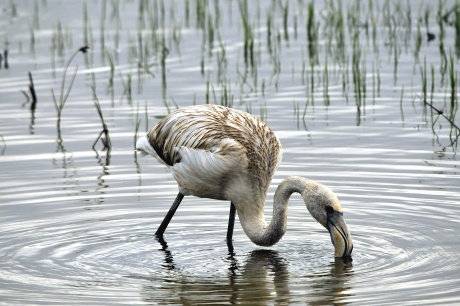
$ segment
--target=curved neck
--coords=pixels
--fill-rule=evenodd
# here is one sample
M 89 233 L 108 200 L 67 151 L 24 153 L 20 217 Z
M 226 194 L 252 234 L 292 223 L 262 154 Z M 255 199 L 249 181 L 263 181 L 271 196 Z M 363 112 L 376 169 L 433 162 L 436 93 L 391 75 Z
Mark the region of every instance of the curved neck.
M 317 213 L 322 214 L 318 210 L 319 205 L 318 201 L 321 201 L 316 192 L 321 185 L 313 181 L 301 177 L 291 176 L 281 182 L 276 191 L 274 196 L 273 213 L 271 221 L 268 225 L 265 221 L 264 210 L 265 195 L 259 198 L 257 203 L 245 203 L 241 206 L 236 203 L 240 221 L 246 234 L 255 244 L 263 246 L 271 246 L 278 242 L 286 232 L 287 225 L 287 204 L 292 193 L 296 192 L 301 194 L 308 209 L 316 219 Z M 321 223 L 321 220 L 317 220 Z

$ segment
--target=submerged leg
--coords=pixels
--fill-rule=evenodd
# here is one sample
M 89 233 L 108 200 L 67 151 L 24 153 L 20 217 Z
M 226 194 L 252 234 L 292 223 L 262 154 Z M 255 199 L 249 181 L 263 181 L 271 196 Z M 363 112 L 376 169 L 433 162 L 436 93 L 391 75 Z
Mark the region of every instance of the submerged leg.
M 169 223 L 174 215 L 182 200 L 184 196 L 183 194 L 179 193 L 178 194 L 173 204 L 159 227 L 155 233 L 155 236 L 162 238 L 165 231 Z
M 232 249 L 233 249 L 232 240 L 233 232 L 234 228 L 235 216 L 236 209 L 233 203 L 231 203 L 230 208 L 229 218 L 227 234 L 227 246 Z

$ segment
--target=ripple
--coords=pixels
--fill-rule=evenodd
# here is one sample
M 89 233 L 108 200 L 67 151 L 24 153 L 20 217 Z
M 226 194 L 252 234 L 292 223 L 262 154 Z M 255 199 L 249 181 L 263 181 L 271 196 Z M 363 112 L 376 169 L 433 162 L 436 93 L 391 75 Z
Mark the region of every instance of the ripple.
M 451 134 L 442 117 L 430 122 L 416 98 L 420 89 L 418 63 L 411 52 L 402 52 L 398 64 L 374 56 L 363 40 L 363 68 L 367 70 L 367 96 L 357 111 L 351 80 L 346 94 L 340 77 L 348 68 L 330 64 L 330 79 L 324 79 L 325 41 L 320 41 L 318 63 L 313 70 L 304 64 L 309 60 L 304 46 L 305 16 L 296 16 L 299 27 L 294 30 L 289 20 L 286 34 L 278 22 L 282 12 L 274 12 L 273 25 L 279 39 L 269 53 L 264 40 L 269 31 L 263 22 L 254 24 L 258 69 L 250 72 L 243 64 L 238 2 L 229 2 L 222 5 L 222 14 L 217 18 L 215 9 L 205 10 L 212 22 L 225 28 L 225 32 L 216 29 L 220 39 L 208 55 L 201 46 L 202 30 L 183 26 L 181 1 L 177 10 L 166 5 L 167 18 L 164 32 L 169 50 L 164 77 L 158 77 L 160 68 L 155 65 L 144 81 L 135 58 L 137 42 L 148 36 L 143 19 L 138 20 L 134 1 L 125 1 L 119 13 L 116 4 L 112 8 L 118 17 L 93 28 L 95 41 L 99 41 L 102 27 L 121 22 L 123 32 L 106 32 L 106 49 L 91 48 L 84 69 L 79 55 L 72 64 L 81 66 L 64 111 L 60 131 L 56 126 L 56 115 L 49 89 L 57 91 L 65 59 L 58 56 L 51 64 L 49 44 L 56 33 L 57 16 L 69 16 L 63 33 L 68 44 L 81 39 L 82 5 L 77 1 L 48 3 L 16 1 L 15 5 L 5 6 L 5 17 L 0 22 L 10 44 L 11 69 L 0 69 L 2 100 L 0 107 L 0 264 L 0 296 L 4 304 L 238 304 L 267 305 L 310 304 L 315 305 L 351 304 L 459 304 L 460 247 L 458 237 L 459 162 L 454 152 L 450 152 Z M 165 113 L 165 97 L 183 106 L 204 100 L 210 92 L 210 100 L 229 94 L 238 109 L 250 109 L 268 122 L 283 143 L 284 159 L 269 191 L 269 204 L 279 182 L 289 175 L 300 175 L 325 183 L 338 194 L 354 241 L 353 261 L 335 259 L 328 232 L 309 216 L 301 198 L 295 194 L 290 202 L 287 233 L 278 244 L 270 248 L 261 248 L 251 243 L 237 222 L 234 235 L 235 252 L 229 252 L 225 243 L 229 203 L 186 197 L 166 233 L 167 244 L 158 243 L 153 234 L 177 194 L 177 186 L 165 168 L 150 159 L 137 159 L 132 149 L 137 121 L 150 126 Z M 92 145 L 102 129 L 89 85 L 93 79 L 113 144 L 112 152 L 93 150 Z M 28 87 L 27 71 L 32 71 L 39 100 L 35 114 L 31 113 L 20 92 Z M 422 44 L 419 58 L 426 57 L 436 72 L 441 64 L 437 44 Z M 110 69 L 106 52 L 116 58 L 113 98 L 107 91 Z M 88 25 L 100 19 L 101 2 L 88 2 Z M 378 97 L 372 98 L 375 63 L 382 85 Z M 434 100 L 445 101 L 446 87 L 439 87 L 436 73 Z M 258 8 L 261 20 L 265 20 L 267 11 L 248 1 L 250 15 Z M 452 48 L 453 28 L 447 26 L 445 44 Z M 304 5 L 291 0 L 285 9 L 305 9 Z M 40 29 L 34 29 L 32 18 L 40 20 Z M 133 87 L 131 101 L 127 101 L 128 85 Z M 386 52 L 389 48 L 379 41 L 377 47 Z M 326 81 L 330 105 L 324 99 Z M 151 44 L 145 44 L 143 53 L 150 53 Z M 319 87 L 310 92 L 310 80 Z M 271 208 L 268 203 L 265 214 L 270 218 Z M 168 46 L 179 37 L 178 46 Z M 424 10 L 416 4 L 414 12 Z M 158 61 L 153 55 L 148 64 Z M 317 10 L 323 11 L 321 0 Z M 401 95 L 403 85 L 407 95 Z
M 453 245 L 437 245 L 434 240 L 432 230 L 423 226 L 434 220 L 444 222 L 446 230 L 442 231 L 446 241 L 456 241 L 455 232 L 448 231 L 454 221 L 446 219 L 438 220 L 440 216 L 420 215 L 418 210 L 383 202 L 371 212 L 355 214 L 354 202 L 349 203 L 346 218 L 354 239 L 355 248 L 352 262 L 344 266 L 334 261 L 331 256 L 333 249 L 326 231 L 312 220 L 308 220 L 306 211 L 299 199 L 294 199 L 293 208 L 294 218 L 290 218 L 288 232 L 278 245 L 269 249 L 260 249 L 252 245 L 238 226 L 235 232 L 235 255 L 229 254 L 224 243 L 227 205 L 213 208 L 214 213 L 191 222 L 185 210 L 177 216 L 167 234 L 168 244 L 166 248 L 158 243 L 152 233 L 158 221 L 148 216 L 134 208 L 117 211 L 108 206 L 100 211 L 82 211 L 79 205 L 70 210 L 62 208 L 50 217 L 31 222 L 9 221 L 5 228 L 9 237 L 8 242 L 2 239 L 2 258 L 10 268 L 2 273 L 2 279 L 10 280 L 4 290 L 25 286 L 32 281 L 41 289 L 29 288 L 31 296 L 44 301 L 49 297 L 45 292 L 57 288 L 97 288 L 111 296 L 122 287 L 126 290 L 139 283 L 143 284 L 142 295 L 172 303 L 167 297 L 179 290 L 180 295 L 202 301 L 200 296 L 211 290 L 213 297 L 226 301 L 233 295 L 247 299 L 251 294 L 275 292 L 285 300 L 293 301 L 298 293 L 331 295 L 329 282 L 347 301 L 378 302 L 392 295 L 403 299 L 409 289 L 413 294 L 423 295 L 431 285 L 443 286 L 446 294 L 453 292 L 456 283 L 450 277 L 443 281 L 442 276 L 456 274 L 451 270 L 460 264 Z M 382 287 L 380 297 L 370 294 L 359 300 L 352 292 L 370 292 L 369 284 Z M 192 210 L 199 213 L 198 200 L 188 197 L 186 203 Z M 162 216 L 161 210 L 168 209 L 166 204 L 156 212 Z M 138 203 L 145 201 L 141 196 Z
M 457 280 L 460 264 L 456 232 L 459 222 L 454 218 L 460 189 L 454 184 L 457 172 L 451 163 L 444 163 L 442 171 L 449 174 L 438 174 L 440 169 L 420 159 L 393 158 L 394 151 L 374 151 L 381 158 L 372 163 L 367 158 L 340 156 L 351 155 L 344 150 L 334 156 L 344 159 L 334 175 L 324 175 L 324 171 L 332 162 L 313 149 L 307 159 L 302 151 L 288 150 L 288 162 L 281 167 L 270 190 L 270 199 L 278 182 L 286 176 L 307 173 L 310 177 L 325 182 L 337 191 L 344 207 L 345 217 L 354 240 L 353 262 L 345 263 L 332 259 L 333 249 L 327 232 L 309 216 L 300 197 L 294 194 L 290 204 L 287 233 L 277 245 L 271 248 L 260 248 L 252 244 L 237 223 L 234 236 L 235 253 L 230 255 L 225 244 L 228 203 L 186 197 L 166 233 L 167 247 L 158 243 L 153 234 L 172 201 L 177 188 L 167 172 L 142 160 L 139 165 L 146 173 L 134 173 L 135 167 L 121 166 L 102 168 L 90 153 L 73 154 L 73 162 L 83 164 L 70 176 L 67 169 L 42 167 L 41 179 L 27 182 L 11 176 L 1 193 L 2 199 L 0 206 L 6 213 L 0 217 L 4 231 L 0 237 L 0 253 L 4 269 L 0 274 L 2 290 L 12 303 L 24 299 L 16 291 L 26 292 L 29 299 L 46 302 L 67 303 L 74 301 L 101 302 L 132 301 L 133 296 L 141 295 L 143 300 L 175 304 L 183 299 L 196 303 L 246 301 L 269 303 L 292 303 L 306 301 L 324 303 L 340 302 L 381 303 L 391 300 L 411 301 L 410 296 L 421 296 L 430 301 L 456 301 Z M 114 153 L 115 158 L 126 159 L 132 156 L 126 150 Z M 272 208 L 268 205 L 265 214 L 270 215 Z M 31 159 L 16 160 L 20 163 L 28 163 Z M 95 180 L 101 172 L 106 174 Z

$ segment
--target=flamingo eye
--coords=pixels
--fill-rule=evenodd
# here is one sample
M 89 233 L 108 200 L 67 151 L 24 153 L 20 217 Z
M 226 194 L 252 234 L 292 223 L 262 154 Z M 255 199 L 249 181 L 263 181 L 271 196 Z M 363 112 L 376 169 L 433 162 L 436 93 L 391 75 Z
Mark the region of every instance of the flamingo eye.
M 331 206 L 326 206 L 325 208 L 327 213 L 333 213 L 334 211 L 333 207 Z

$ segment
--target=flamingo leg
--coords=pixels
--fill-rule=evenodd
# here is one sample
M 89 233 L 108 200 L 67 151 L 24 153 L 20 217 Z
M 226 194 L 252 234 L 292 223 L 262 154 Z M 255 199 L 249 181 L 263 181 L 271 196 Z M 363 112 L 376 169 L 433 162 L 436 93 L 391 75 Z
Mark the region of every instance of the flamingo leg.
M 236 209 L 233 203 L 231 203 L 230 208 L 229 218 L 227 234 L 227 246 L 233 250 L 232 239 L 234 227 L 235 217 Z
M 155 233 L 155 237 L 162 238 L 165 231 L 175 213 L 181 202 L 184 196 L 184 195 L 179 192 L 173 204 L 163 220 L 161 224 Z

